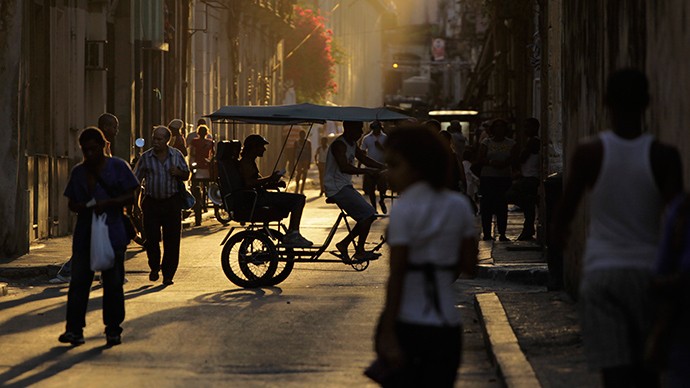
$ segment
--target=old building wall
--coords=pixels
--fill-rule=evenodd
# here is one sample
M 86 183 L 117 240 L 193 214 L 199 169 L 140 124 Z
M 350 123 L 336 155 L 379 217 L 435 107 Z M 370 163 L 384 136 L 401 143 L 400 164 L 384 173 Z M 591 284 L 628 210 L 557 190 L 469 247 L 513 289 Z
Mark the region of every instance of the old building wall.
M 0 86 L 0 136 L 7 141 L 0 142 L 0 168 L 3 172 L 0 176 L 0 220 L 4 220 L 0 225 L 0 256 L 5 257 L 17 256 L 28 251 L 28 229 L 16 227 L 27 224 L 28 212 L 28 203 L 26 189 L 26 160 L 23 152 L 20 152 L 23 140 L 19 135 L 19 103 L 21 51 L 22 45 L 16 42 L 22 42 L 23 22 L 23 2 L 19 0 L 8 0 L 0 2 Z

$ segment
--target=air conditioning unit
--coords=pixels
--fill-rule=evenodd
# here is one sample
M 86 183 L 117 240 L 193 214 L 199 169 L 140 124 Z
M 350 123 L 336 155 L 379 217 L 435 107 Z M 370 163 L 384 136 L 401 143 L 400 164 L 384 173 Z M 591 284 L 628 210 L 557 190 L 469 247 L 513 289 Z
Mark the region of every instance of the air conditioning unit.
M 85 48 L 85 69 L 88 70 L 104 71 L 108 69 L 105 64 L 105 47 L 108 41 L 102 40 L 87 40 Z

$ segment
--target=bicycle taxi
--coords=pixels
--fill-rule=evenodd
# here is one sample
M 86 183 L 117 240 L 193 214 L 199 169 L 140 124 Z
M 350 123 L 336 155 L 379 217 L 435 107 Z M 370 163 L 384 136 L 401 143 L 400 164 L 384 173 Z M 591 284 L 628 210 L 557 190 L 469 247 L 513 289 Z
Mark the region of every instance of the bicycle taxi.
M 239 170 L 239 156 L 242 145 L 239 140 L 225 140 L 218 143 L 216 152 L 218 179 L 222 204 L 231 220 L 235 222 L 221 242 L 222 249 L 221 260 L 223 270 L 227 278 L 236 285 L 245 288 L 272 286 L 279 284 L 289 276 L 296 263 L 322 262 L 347 264 L 357 271 L 362 271 L 369 267 L 369 260 L 342 260 L 336 251 L 327 250 L 340 226 L 344 224 L 349 233 L 352 227 L 347 215 L 342 209 L 322 244 L 301 248 L 283 246 L 281 241 L 287 229 L 283 222 L 289 213 L 268 206 L 258 207 L 256 203 L 258 193 L 255 189 L 244 189 Z M 280 128 L 287 126 L 293 131 L 293 126 L 309 124 L 307 138 L 314 124 L 329 121 L 380 121 L 407 120 L 408 116 L 382 108 L 338 107 L 307 104 L 278 106 L 226 106 L 207 116 L 216 124 L 263 124 Z M 383 236 L 372 250 L 376 258 L 381 257 L 379 251 L 385 242 Z M 286 138 L 280 151 L 282 155 L 287 143 Z M 321 258 L 326 252 L 335 258 Z

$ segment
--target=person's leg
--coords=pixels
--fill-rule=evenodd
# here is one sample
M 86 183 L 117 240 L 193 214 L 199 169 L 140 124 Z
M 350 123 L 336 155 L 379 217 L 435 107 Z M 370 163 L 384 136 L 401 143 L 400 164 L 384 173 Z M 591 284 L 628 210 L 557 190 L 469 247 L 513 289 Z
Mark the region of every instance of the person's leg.
M 324 163 L 319 163 L 317 164 L 319 176 L 320 190 L 320 195 L 323 195 L 325 192 L 324 180 L 326 164 Z
M 385 198 L 388 187 L 387 186 L 387 182 L 384 176 L 379 176 L 377 183 L 377 187 L 379 192 L 379 202 L 382 212 L 382 213 L 386 214 L 387 212 L 387 208 L 385 202 Z
M 181 235 L 181 208 L 172 200 L 169 206 L 166 214 L 162 219 L 163 256 L 161 269 L 164 281 L 172 281 L 177 269 L 179 262 L 180 245 Z
M 461 358 L 461 327 L 437 327 L 421 326 L 419 331 L 423 331 L 422 338 L 420 345 L 420 361 L 421 376 L 427 386 L 453 388 Z
M 501 239 L 505 239 L 506 236 L 508 212 L 508 204 L 505 195 L 511 184 L 511 178 L 498 178 L 494 200 L 494 210 L 496 215 L 499 234 Z
M 524 214 L 524 220 L 523 229 L 520 235 L 520 239 L 528 239 L 534 235 L 535 231 L 536 207 L 536 203 L 538 187 L 538 179 L 534 178 L 525 178 L 524 186 L 525 190 L 520 206 L 523 210 Z
M 70 257 L 70 259 L 62 265 L 59 271 L 58 270 L 58 275 L 62 276 L 68 279 L 71 275 L 72 257 Z
M 375 178 L 368 174 L 363 175 L 363 191 L 368 197 L 372 207 L 376 213 L 376 192 L 375 194 L 376 185 Z
M 360 254 L 364 253 L 365 249 L 365 244 L 370 231 L 371 226 L 374 220 L 375 220 L 375 216 L 371 216 L 358 222 L 353 229 L 353 233 L 356 229 L 357 236 L 358 238 L 356 248 L 356 254 Z
M 85 319 L 91 286 L 93 281 L 94 272 L 90 268 L 90 256 L 88 251 L 84 252 L 74 252 L 72 258 L 72 271 L 68 294 L 66 317 L 66 331 L 76 334 L 81 335 L 86 324 Z
M 346 186 L 332 198 L 339 207 L 350 217 L 356 221 L 356 224 L 344 239 L 337 243 L 336 247 L 343 256 L 347 258 L 347 247 L 355 238 L 359 238 L 357 242 L 356 251 L 359 255 L 364 254 L 364 245 L 370 229 L 371 224 L 375 218 L 375 209 L 351 186 Z
M 145 248 L 147 255 L 149 267 L 152 273 L 156 273 L 160 270 L 161 260 L 161 252 L 160 248 L 161 234 L 161 224 L 160 215 L 158 209 L 158 205 L 153 198 L 145 198 L 142 205 L 144 231 L 146 236 Z
M 484 240 L 488 240 L 493 239 L 492 232 L 492 220 L 494 212 L 493 206 L 494 198 L 494 190 L 493 179 L 486 177 L 482 177 L 480 180 L 480 196 L 481 194 L 480 202 L 481 220 Z
M 115 259 L 116 263 L 113 268 L 102 272 L 101 276 L 103 283 L 103 321 L 106 327 L 105 332 L 107 336 L 116 336 L 121 334 L 122 330 L 121 325 L 125 316 L 125 311 L 123 285 L 122 281 L 124 276 L 122 272 L 125 251 L 117 252 Z

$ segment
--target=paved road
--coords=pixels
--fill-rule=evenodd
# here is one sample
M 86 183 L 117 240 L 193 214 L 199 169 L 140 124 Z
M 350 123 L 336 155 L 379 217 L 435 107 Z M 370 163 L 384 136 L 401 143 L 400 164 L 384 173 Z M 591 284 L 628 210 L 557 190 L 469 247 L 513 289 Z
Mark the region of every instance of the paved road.
M 210 219 L 200 227 L 185 232 L 182 245 L 181 262 L 174 285 L 166 288 L 148 281 L 144 253 L 135 249 L 127 263 L 126 306 L 127 313 L 121 347 L 105 348 L 100 308 L 103 290 L 94 282 L 85 332 L 87 344 L 74 348 L 57 343 L 57 337 L 63 330 L 67 287 L 45 284 L 11 289 L 11 294 L 0 299 L 0 385 L 23 386 L 34 384 L 49 386 L 96 384 L 103 386 L 225 386 L 242 387 L 265 386 L 371 386 L 361 372 L 374 357 L 371 341 L 375 322 L 382 305 L 387 268 L 387 253 L 364 272 L 355 272 L 351 267 L 337 263 L 298 264 L 289 278 L 277 287 L 254 290 L 240 289 L 226 279 L 220 267 L 220 242 L 228 230 Z M 465 314 L 465 343 L 464 360 L 457 386 L 499 386 L 492 368 L 487 360 L 480 328 L 473 309 L 471 293 L 482 288 L 479 283 L 466 282 L 457 285 L 460 297 L 458 306 Z M 322 240 L 338 213 L 321 199 L 310 199 L 302 232 L 313 241 Z M 379 221 L 370 234 L 376 240 L 385 226 L 385 221 Z

